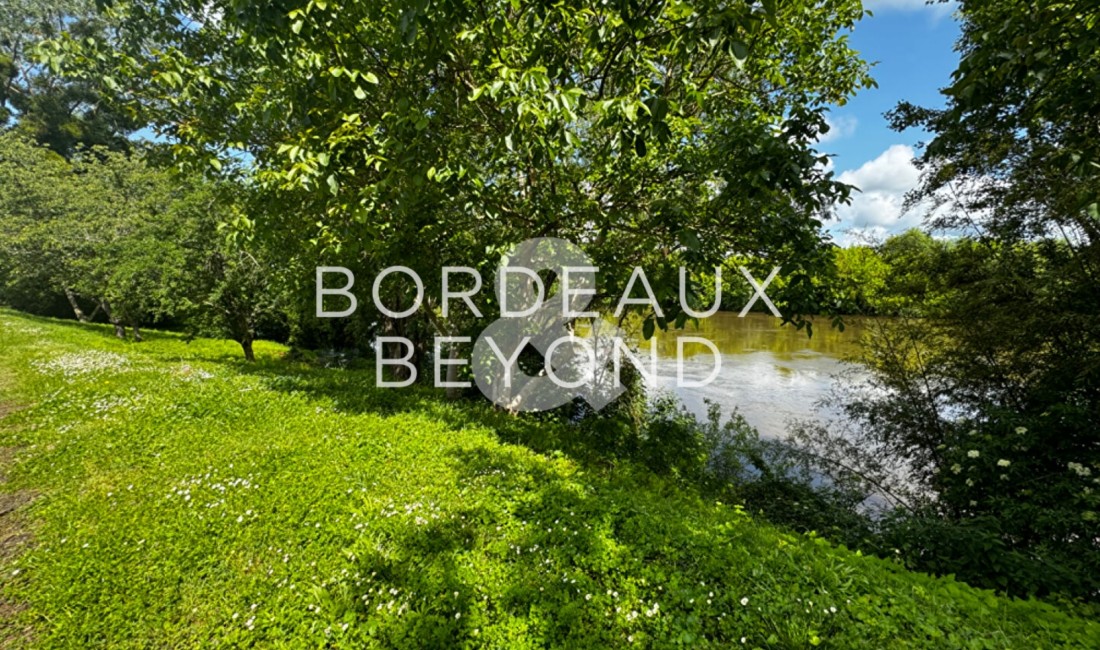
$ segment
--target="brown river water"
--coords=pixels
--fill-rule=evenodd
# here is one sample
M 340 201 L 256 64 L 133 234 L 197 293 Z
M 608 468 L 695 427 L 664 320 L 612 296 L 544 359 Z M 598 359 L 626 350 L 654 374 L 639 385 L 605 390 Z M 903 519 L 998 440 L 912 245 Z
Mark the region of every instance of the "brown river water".
M 852 358 L 858 353 L 865 322 L 847 317 L 843 333 L 831 327 L 827 319 L 817 319 L 812 338 L 791 326 L 781 326 L 781 320 L 768 315 L 752 313 L 741 319 L 732 312 L 720 312 L 695 324 L 689 322 L 684 329 L 656 333 L 658 357 L 658 378 L 651 390 L 673 392 L 698 418 L 706 415 L 705 399 L 721 405 L 725 417 L 735 406 L 764 437 L 779 437 L 790 420 L 815 417 L 818 402 L 841 380 L 836 374 L 854 367 L 843 360 Z M 677 386 L 677 336 L 695 336 L 710 340 L 721 352 L 721 370 L 712 382 L 699 388 Z M 713 364 L 710 351 L 702 345 L 686 344 L 685 348 L 684 377 L 687 382 L 704 380 L 711 372 Z M 632 334 L 643 355 L 648 354 L 649 344 L 642 339 L 637 327 L 624 328 Z

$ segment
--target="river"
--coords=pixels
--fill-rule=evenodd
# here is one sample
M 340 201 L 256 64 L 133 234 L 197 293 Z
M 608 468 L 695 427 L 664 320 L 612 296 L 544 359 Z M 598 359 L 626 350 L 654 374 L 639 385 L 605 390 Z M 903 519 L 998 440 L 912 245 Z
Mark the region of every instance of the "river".
M 859 319 L 847 318 L 843 333 L 831 327 L 826 319 L 818 319 L 812 338 L 791 326 L 782 326 L 779 318 L 753 313 L 740 319 L 735 312 L 720 312 L 700 321 L 697 327 L 689 322 L 683 330 L 657 331 L 658 379 L 653 390 L 674 392 L 690 411 L 703 418 L 706 414 L 705 399 L 721 405 L 724 414 L 736 407 L 763 437 L 774 438 L 784 434 L 788 420 L 814 417 L 816 404 L 837 384 L 837 373 L 852 367 L 842 362 L 857 354 L 864 325 Z M 677 336 L 696 336 L 710 340 L 721 352 L 721 371 L 712 382 L 701 388 L 677 388 Z M 710 351 L 703 346 L 688 344 L 685 348 L 684 377 L 687 382 L 703 380 L 714 366 Z M 636 342 L 645 355 L 649 347 L 638 335 Z

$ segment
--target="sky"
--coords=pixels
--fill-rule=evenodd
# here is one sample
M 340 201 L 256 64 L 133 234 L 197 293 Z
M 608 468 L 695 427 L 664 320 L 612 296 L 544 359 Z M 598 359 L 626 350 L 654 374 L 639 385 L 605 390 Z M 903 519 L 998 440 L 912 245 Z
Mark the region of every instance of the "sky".
M 884 114 L 902 100 L 926 107 L 943 107 L 944 101 L 938 90 L 948 84 L 959 59 L 953 47 L 959 34 L 959 26 L 952 16 L 953 4 L 928 4 L 923 0 L 865 0 L 864 5 L 874 13 L 860 22 L 850 37 L 851 46 L 866 60 L 875 64 L 871 72 L 879 87 L 860 91 L 846 106 L 834 108 L 829 117 L 832 129 L 819 144 L 819 150 L 833 155 L 832 163 L 839 180 L 860 188 L 851 205 L 838 207 L 839 221 L 830 222 L 826 228 L 841 245 L 879 240 L 921 224 L 920 210 L 903 212 L 904 194 L 918 183 L 919 174 L 912 161 L 920 143 L 928 138 L 928 134 L 916 129 L 900 133 L 890 130 Z

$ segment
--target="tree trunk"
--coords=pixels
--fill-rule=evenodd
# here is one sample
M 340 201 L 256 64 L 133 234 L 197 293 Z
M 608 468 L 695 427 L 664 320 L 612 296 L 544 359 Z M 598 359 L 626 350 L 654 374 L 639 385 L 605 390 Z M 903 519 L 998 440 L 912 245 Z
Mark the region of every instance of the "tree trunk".
M 435 307 L 429 299 L 425 313 L 430 323 L 435 329 L 439 333 L 445 336 L 454 336 L 453 332 L 435 313 Z M 448 364 L 446 372 L 446 383 L 451 384 L 457 382 L 458 378 L 459 369 L 456 364 Z M 459 387 L 452 386 L 448 386 L 445 391 L 445 397 L 449 400 L 455 400 L 461 398 L 463 389 Z M 457 345 L 452 344 L 449 347 L 448 359 L 455 360 L 460 357 Z
M 106 300 L 103 300 L 99 303 L 101 308 L 108 320 L 114 327 L 116 337 L 122 340 L 126 338 L 125 330 L 121 322 L 111 311 L 109 304 Z
M 253 349 L 253 341 L 250 337 L 246 337 L 239 342 L 242 347 L 246 360 L 250 362 L 255 362 L 255 357 Z
M 447 384 L 452 384 L 458 381 L 458 364 L 451 364 L 447 366 L 446 377 Z M 456 400 L 461 397 L 463 389 L 456 386 L 449 385 L 446 389 L 445 395 L 447 400 Z M 454 360 L 459 358 L 458 345 L 450 345 L 449 359 Z
M 401 321 L 388 317 L 384 317 L 383 331 L 388 336 L 404 337 L 405 333 Z M 388 343 L 384 353 L 388 359 L 398 359 L 403 357 L 407 349 L 401 342 L 392 342 Z M 411 377 L 411 373 L 407 366 L 400 364 L 390 367 L 393 381 L 405 381 Z M 407 362 L 416 364 L 416 350 L 414 342 L 413 354 Z
M 132 327 L 133 336 L 135 341 L 139 342 L 144 341 L 138 326 L 135 322 L 131 327 Z
M 75 293 L 69 288 L 65 288 L 64 293 L 70 304 L 73 310 L 75 315 L 80 322 L 85 323 L 89 321 L 89 319 L 82 310 L 77 300 Z

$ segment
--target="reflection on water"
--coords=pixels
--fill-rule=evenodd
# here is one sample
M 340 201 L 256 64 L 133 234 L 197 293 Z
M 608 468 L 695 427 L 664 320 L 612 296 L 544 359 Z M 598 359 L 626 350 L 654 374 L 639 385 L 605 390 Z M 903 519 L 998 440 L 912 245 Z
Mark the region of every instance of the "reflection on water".
M 788 421 L 812 416 L 817 402 L 828 393 L 836 380 L 833 376 L 846 367 L 840 362 L 857 354 L 863 325 L 858 319 L 846 319 L 844 333 L 834 329 L 823 319 L 818 321 L 812 338 L 790 326 L 780 326 L 780 319 L 762 314 L 750 314 L 741 319 L 734 313 L 720 312 L 695 324 L 689 323 L 682 329 L 656 333 L 659 379 L 654 389 L 673 391 L 699 418 L 706 415 L 705 399 L 719 404 L 726 414 L 735 406 L 766 437 L 776 437 L 782 434 Z M 677 336 L 696 336 L 710 340 L 721 352 L 721 372 L 709 385 L 701 388 L 680 388 L 676 386 Z M 686 383 L 702 381 L 711 373 L 713 361 L 710 350 L 700 344 L 685 344 L 684 378 Z M 636 327 L 627 327 L 645 357 L 649 348 Z

